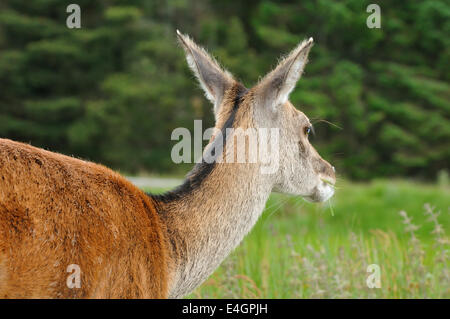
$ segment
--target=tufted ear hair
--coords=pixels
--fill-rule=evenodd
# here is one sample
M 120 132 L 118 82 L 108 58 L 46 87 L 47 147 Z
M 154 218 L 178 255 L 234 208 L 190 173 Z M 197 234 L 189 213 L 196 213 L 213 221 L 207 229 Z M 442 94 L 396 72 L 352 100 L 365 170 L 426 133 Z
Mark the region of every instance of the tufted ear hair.
M 206 50 L 200 47 L 188 36 L 182 34 L 177 30 L 178 39 L 185 51 L 188 64 L 196 76 L 207 98 L 213 103 L 215 115 L 217 115 L 224 96 L 225 91 L 233 85 L 234 80 L 229 72 L 221 68 L 215 59 L 208 54 Z
M 255 97 L 264 105 L 276 111 L 279 105 L 284 104 L 288 99 L 290 94 L 295 87 L 297 82 L 301 76 L 307 62 L 308 54 L 313 43 L 313 39 L 309 38 L 301 43 L 284 58 L 279 63 L 276 68 L 264 77 L 258 84 L 255 89 Z

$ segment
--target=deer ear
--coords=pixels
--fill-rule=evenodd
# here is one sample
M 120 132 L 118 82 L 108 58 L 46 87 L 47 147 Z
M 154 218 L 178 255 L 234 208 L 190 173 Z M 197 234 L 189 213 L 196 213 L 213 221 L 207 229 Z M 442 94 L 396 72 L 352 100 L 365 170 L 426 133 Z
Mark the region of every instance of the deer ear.
M 255 92 L 255 97 L 266 106 L 271 108 L 275 111 L 277 110 L 279 105 L 284 104 L 288 99 L 290 94 L 293 90 L 303 71 L 306 64 L 309 51 L 313 43 L 313 39 L 309 38 L 301 43 L 292 51 L 286 57 L 282 59 L 275 69 L 273 70 L 262 79 L 256 87 Z
M 230 73 L 222 69 L 214 58 L 209 55 L 204 49 L 200 47 L 188 36 L 182 34 L 177 30 L 178 39 L 185 51 L 188 64 L 196 76 L 207 98 L 213 103 L 215 115 L 217 115 L 219 106 L 220 106 L 225 92 L 229 87 L 231 87 L 234 81 Z

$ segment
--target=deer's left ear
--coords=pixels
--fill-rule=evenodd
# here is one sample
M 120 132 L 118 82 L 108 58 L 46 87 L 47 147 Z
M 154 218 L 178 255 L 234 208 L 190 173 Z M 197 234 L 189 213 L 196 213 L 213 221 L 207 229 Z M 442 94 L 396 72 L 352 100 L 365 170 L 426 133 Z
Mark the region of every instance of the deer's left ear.
M 276 68 L 264 77 L 255 88 L 255 95 L 259 102 L 276 111 L 279 105 L 284 104 L 288 99 L 290 94 L 293 90 L 303 71 L 306 64 L 309 51 L 313 43 L 313 39 L 309 38 L 298 45 L 290 54 L 280 61 Z
M 184 49 L 186 54 L 186 58 L 191 69 L 192 69 L 205 93 L 206 97 L 213 103 L 215 116 L 218 112 L 218 109 L 221 104 L 225 91 L 233 85 L 234 81 L 230 73 L 222 69 L 214 58 L 209 55 L 204 49 L 200 47 L 191 39 L 187 36 L 182 34 L 177 30 L 178 38 Z

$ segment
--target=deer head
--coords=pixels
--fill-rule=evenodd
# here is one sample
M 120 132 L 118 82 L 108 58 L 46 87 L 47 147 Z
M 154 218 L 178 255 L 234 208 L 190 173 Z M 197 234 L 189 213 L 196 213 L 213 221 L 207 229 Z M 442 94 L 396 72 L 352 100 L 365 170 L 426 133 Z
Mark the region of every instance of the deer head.
M 196 76 L 208 99 L 213 103 L 217 129 L 221 128 L 232 113 L 237 101 L 241 102 L 239 108 L 247 110 L 234 118 L 233 127 L 274 128 L 279 129 L 278 154 L 270 160 L 277 161 L 277 171 L 271 172 L 269 180 L 272 184 L 272 190 L 302 196 L 308 200 L 318 202 L 326 201 L 334 194 L 335 172 L 334 167 L 322 158 L 308 140 L 308 135 L 313 129 L 311 123 L 305 114 L 295 108 L 289 100 L 289 95 L 294 89 L 301 76 L 307 61 L 308 54 L 313 44 L 313 38 L 302 42 L 256 85 L 248 90 L 235 80 L 231 74 L 223 69 L 206 51 L 194 43 L 193 40 L 177 31 L 178 37 L 186 53 L 188 64 Z

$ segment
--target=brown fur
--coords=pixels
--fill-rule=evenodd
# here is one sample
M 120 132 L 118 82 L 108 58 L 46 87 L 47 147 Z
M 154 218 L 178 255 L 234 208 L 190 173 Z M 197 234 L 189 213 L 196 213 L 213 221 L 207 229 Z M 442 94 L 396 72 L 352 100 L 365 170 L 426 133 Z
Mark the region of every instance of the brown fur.
M 0 139 L 0 297 L 5 298 L 140 298 L 164 298 L 168 296 L 169 262 L 166 246 L 167 235 L 150 198 L 119 175 L 102 166 L 47 151 L 5 139 Z M 66 270 L 69 264 L 78 264 L 81 270 L 81 288 L 68 288 L 65 281 L 70 274 Z

